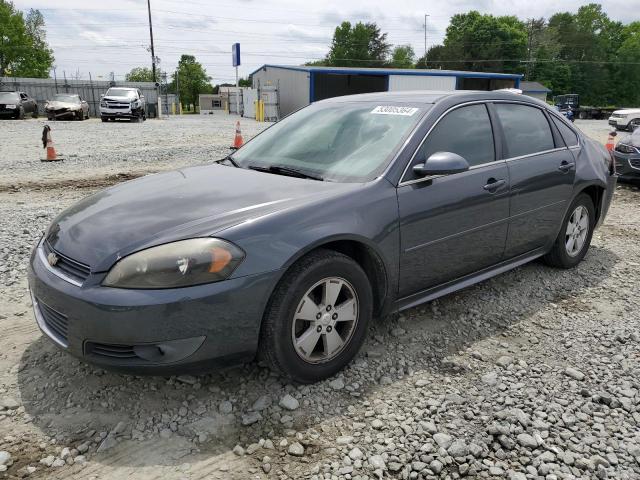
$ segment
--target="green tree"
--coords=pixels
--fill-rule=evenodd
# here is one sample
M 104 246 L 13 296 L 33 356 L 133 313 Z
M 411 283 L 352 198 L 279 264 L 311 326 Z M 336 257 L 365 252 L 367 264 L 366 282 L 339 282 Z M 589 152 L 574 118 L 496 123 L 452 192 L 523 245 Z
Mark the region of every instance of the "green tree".
M 248 78 L 240 78 L 238 82 L 239 87 L 252 87 L 252 83 L 251 79 L 247 77 Z
M 527 47 L 527 32 L 525 24 L 515 16 L 502 16 L 498 17 L 488 14 L 482 14 L 476 10 L 470 12 L 453 16 L 447 29 L 442 49 L 431 48 L 427 53 L 425 61 L 430 67 L 480 71 L 492 71 L 512 73 L 519 73 L 522 69 L 520 61 L 526 59 Z
M 125 80 L 129 82 L 153 82 L 153 72 L 151 68 L 145 67 L 134 67 L 130 72 L 125 75 Z M 161 74 L 158 71 L 156 75 L 157 79 L 161 78 Z
M 381 32 L 379 27 L 374 23 L 366 23 L 359 22 L 352 26 L 350 22 L 346 21 L 336 27 L 329 53 L 323 63 L 324 65 L 346 67 L 352 66 L 357 67 L 379 67 L 384 65 L 387 61 L 391 46 L 386 40 L 387 34 Z
M 176 73 L 173 74 L 173 78 L 170 87 L 173 91 L 178 91 L 182 105 L 198 104 L 198 95 L 205 93 L 213 93 L 213 86 L 209 83 L 211 79 L 207 74 L 203 66 L 196 60 L 195 56 L 183 54 L 180 59 Z M 176 83 L 179 88 L 176 89 Z
M 411 45 L 401 45 L 395 47 L 391 55 L 391 59 L 388 65 L 395 68 L 415 68 L 415 53 Z
M 45 24 L 41 11 L 31 9 L 25 19 L 22 13 L 16 10 L 12 2 L 0 0 L 0 77 L 6 75 L 44 78 L 48 76 L 54 60 L 53 54 L 46 41 Z
M 638 78 L 640 80 L 640 21 L 635 21 L 624 27 L 622 34 L 622 41 L 617 53 L 617 58 L 619 62 L 615 76 L 616 80 L 611 87 L 616 88 L 620 91 L 619 97 L 619 104 L 626 106 L 640 106 L 640 91 Z

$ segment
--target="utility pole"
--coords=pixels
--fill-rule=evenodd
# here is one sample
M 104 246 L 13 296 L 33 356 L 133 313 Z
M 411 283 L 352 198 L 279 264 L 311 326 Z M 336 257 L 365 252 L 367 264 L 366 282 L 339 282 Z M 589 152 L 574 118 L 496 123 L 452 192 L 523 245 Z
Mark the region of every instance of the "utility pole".
M 424 17 L 424 46 L 425 64 L 426 64 L 427 44 L 427 18 L 431 15 L 425 14 Z
M 178 114 L 181 114 L 182 112 L 181 100 L 180 96 L 179 75 L 179 69 L 176 69 L 175 79 L 176 81 L 176 93 L 178 104 Z
M 528 36 L 527 45 L 527 62 L 525 76 L 526 80 L 529 81 L 531 74 L 531 63 L 533 43 L 533 30 L 534 26 L 533 19 L 529 19 L 527 23 Z
M 153 79 L 154 83 L 157 83 L 156 70 L 156 61 L 154 49 L 153 31 L 152 26 L 151 9 L 150 4 L 150 0 L 147 0 L 148 8 L 149 29 L 150 31 L 150 44 L 152 60 L 152 65 Z

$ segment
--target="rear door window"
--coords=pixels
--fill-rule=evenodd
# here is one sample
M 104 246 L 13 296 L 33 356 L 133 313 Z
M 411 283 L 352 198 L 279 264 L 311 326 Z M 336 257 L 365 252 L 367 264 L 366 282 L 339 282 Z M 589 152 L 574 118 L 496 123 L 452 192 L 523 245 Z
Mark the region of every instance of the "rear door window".
M 569 126 L 565 125 L 563 121 L 551 115 L 552 120 L 558 129 L 564 141 L 568 147 L 578 145 L 578 138 L 576 134 Z
M 506 147 L 506 158 L 513 158 L 528 155 L 550 150 L 556 148 L 550 126 L 544 113 L 539 108 L 518 104 L 496 103 L 495 108 L 503 129 Z
M 445 115 L 435 126 L 417 152 L 414 158 L 414 164 L 425 162 L 431 155 L 437 152 L 451 152 L 459 155 L 466 159 L 470 166 L 475 166 L 495 161 L 495 153 L 492 128 L 486 105 L 478 104 L 458 108 Z M 407 181 L 413 178 L 411 170 L 408 170 L 409 177 L 403 180 Z

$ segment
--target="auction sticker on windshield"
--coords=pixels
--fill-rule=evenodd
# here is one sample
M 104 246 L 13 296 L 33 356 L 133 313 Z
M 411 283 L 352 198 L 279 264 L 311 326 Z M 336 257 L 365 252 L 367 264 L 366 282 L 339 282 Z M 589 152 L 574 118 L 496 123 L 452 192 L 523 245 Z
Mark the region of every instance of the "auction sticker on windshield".
M 398 115 L 411 116 L 417 112 L 418 108 L 413 107 L 391 106 L 376 106 L 370 113 L 375 114 Z

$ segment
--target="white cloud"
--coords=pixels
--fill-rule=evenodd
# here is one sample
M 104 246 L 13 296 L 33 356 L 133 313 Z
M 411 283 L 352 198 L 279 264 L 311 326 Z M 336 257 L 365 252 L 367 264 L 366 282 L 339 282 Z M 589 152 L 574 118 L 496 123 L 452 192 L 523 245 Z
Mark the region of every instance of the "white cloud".
M 192 54 L 203 63 L 216 82 L 228 81 L 234 78 L 230 52 L 232 42 L 241 42 L 243 57 L 240 72 L 243 77 L 264 63 L 299 64 L 326 54 L 334 29 L 342 20 L 377 22 L 392 44 L 411 44 L 419 56 L 424 52 L 423 14 L 428 14 L 428 44 L 435 44 L 442 40 L 451 15 L 473 10 L 500 15 L 515 15 L 523 19 L 534 17 L 547 17 L 558 11 L 576 11 L 587 0 L 540 0 L 533 2 L 526 0 L 433 0 L 429 2 L 422 0 L 322 0 L 305 4 L 297 0 L 236 1 L 232 0 L 152 0 L 156 53 L 162 60 L 161 68 L 169 72 L 174 69 L 182 53 Z M 146 2 L 139 0 L 110 0 L 107 5 L 103 0 L 13 0 L 19 9 L 41 8 L 48 25 L 48 39 L 54 50 L 58 70 L 91 72 L 96 76 L 113 72 L 122 76 L 133 67 L 150 65 L 150 55 L 146 49 L 149 43 Z M 640 9 L 630 8 L 630 0 L 598 0 L 610 17 L 625 23 L 640 19 Z

